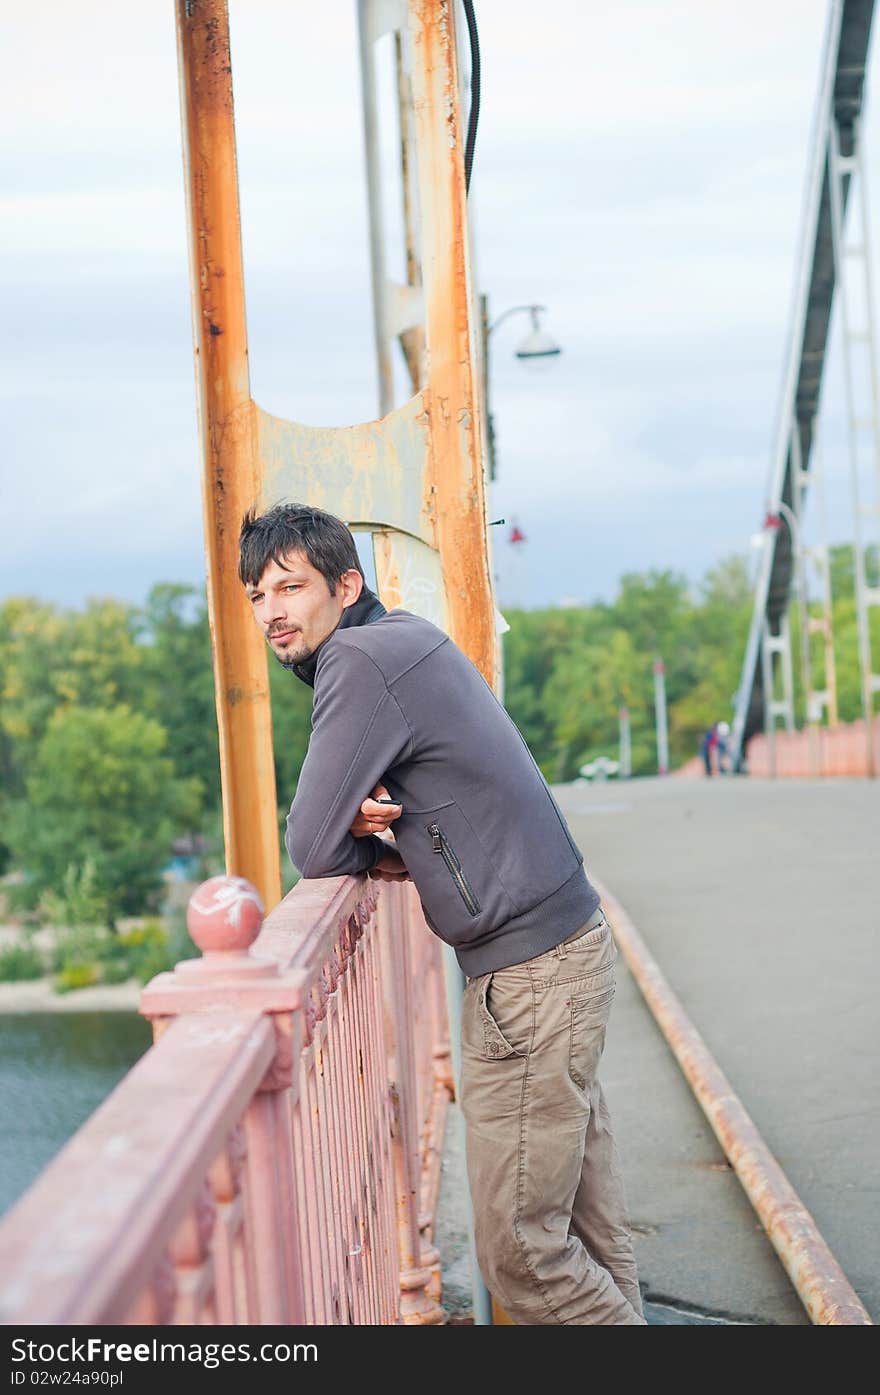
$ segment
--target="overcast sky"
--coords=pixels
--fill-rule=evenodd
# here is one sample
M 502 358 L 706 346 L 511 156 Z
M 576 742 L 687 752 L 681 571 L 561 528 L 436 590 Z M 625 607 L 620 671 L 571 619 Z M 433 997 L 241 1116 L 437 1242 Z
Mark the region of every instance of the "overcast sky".
M 736 6 L 700 1 L 476 0 L 483 68 L 482 110 L 472 185 L 479 277 L 494 316 L 527 300 L 549 306 L 545 327 L 564 348 L 543 373 L 530 373 L 512 355 L 528 324 L 515 316 L 492 336 L 491 380 L 500 465 L 489 516 L 515 517 L 528 542 L 516 549 L 495 529 L 499 602 L 534 605 L 611 596 L 623 571 L 674 566 L 695 579 L 730 552 L 743 552 L 762 518 L 789 312 L 811 120 L 827 13 L 826 0 L 740 0 Z M 3 0 L 1 217 L 3 501 L 0 595 L 27 593 L 69 605 L 105 593 L 139 601 L 158 579 L 202 583 L 204 572 L 173 5 L 49 0 L 33 7 Z M 232 5 L 232 36 L 253 395 L 266 410 L 310 424 L 347 424 L 377 415 L 354 0 L 253 0 Z M 851 536 L 845 463 L 831 427 L 828 463 L 831 540 Z M 877 179 L 873 62 L 868 77 L 868 149 L 875 190 Z M 828 381 L 829 415 L 839 415 L 839 371 Z

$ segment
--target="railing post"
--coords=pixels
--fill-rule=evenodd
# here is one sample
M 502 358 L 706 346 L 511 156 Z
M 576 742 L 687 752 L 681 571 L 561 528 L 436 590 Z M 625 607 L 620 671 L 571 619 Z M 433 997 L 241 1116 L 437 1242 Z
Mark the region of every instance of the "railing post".
M 207 1013 L 222 1007 L 259 1008 L 272 1017 L 276 1038 L 276 1057 L 245 1115 L 243 1133 L 245 1156 L 243 1194 L 253 1257 L 246 1276 L 248 1322 L 259 1324 L 302 1323 L 305 1317 L 296 1217 L 291 1116 L 299 1079 L 298 1065 L 301 1035 L 300 1003 L 301 973 L 280 973 L 276 963 L 249 953 L 263 920 L 263 905 L 255 888 L 242 878 L 220 876 L 203 883 L 190 899 L 186 920 L 191 935 L 203 957 L 180 962 L 172 973 L 159 974 L 141 993 L 140 1012 L 152 1022 L 156 1040 L 175 1017 L 185 1013 Z
M 377 909 L 382 921 L 380 937 L 388 1080 L 392 1106 L 393 1132 L 392 1144 L 397 1205 L 400 1266 L 400 1313 L 404 1324 L 442 1324 L 447 1316 L 434 1296 L 435 1280 L 432 1268 L 438 1261 L 434 1251 L 423 1252 L 420 1225 L 421 1162 L 420 1158 L 414 1038 L 408 993 L 411 982 L 409 939 L 404 918 L 404 896 L 380 894 Z

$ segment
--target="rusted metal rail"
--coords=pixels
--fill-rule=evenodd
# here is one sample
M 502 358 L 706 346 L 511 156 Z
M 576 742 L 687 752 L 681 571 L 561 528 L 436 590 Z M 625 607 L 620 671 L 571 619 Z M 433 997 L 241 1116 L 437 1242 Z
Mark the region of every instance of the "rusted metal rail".
M 439 1257 L 432 1243 L 439 1158 L 451 1086 L 440 944 L 425 926 L 413 886 L 346 878 L 300 883 L 260 927 L 262 913 L 255 891 L 241 879 L 215 878 L 192 898 L 190 926 L 203 955 L 155 978 L 142 993 L 142 1012 L 153 1021 L 155 1043 L 0 1223 L 0 1321 L 9 1324 L 381 1324 L 441 1322 Z
M 617 943 L 648 1005 L 722 1147 L 745 1190 L 813 1323 L 820 1325 L 873 1325 L 870 1317 L 817 1228 L 815 1222 L 772 1155 L 754 1123 L 700 1036 L 619 901 L 591 874 L 613 926 Z

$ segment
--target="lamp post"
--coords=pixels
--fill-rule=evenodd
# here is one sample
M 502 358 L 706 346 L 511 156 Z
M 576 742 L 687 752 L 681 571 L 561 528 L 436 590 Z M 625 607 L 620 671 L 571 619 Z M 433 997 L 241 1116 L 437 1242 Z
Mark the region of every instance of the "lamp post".
M 658 774 L 663 775 L 668 774 L 669 763 L 668 732 L 665 675 L 665 667 L 662 659 L 657 658 L 653 664 L 655 699 L 655 713 L 657 744 Z
M 541 328 L 539 315 L 548 312 L 545 306 L 531 304 L 512 307 L 501 314 L 488 328 L 488 334 L 492 333 L 509 317 L 518 313 L 528 313 L 531 317 L 532 329 L 515 352 L 517 358 L 524 360 L 541 359 L 561 355 L 561 347 Z
M 627 706 L 622 706 L 619 710 L 619 759 L 620 779 L 631 778 L 631 729 L 629 712 Z
M 487 434 L 487 449 L 490 482 L 496 479 L 496 460 L 494 418 L 490 408 L 489 367 L 489 338 L 504 321 L 516 314 L 527 313 L 531 318 L 532 328 L 515 351 L 515 355 L 520 361 L 533 364 L 557 357 L 562 353 L 561 347 L 541 327 L 539 316 L 548 312 L 545 306 L 534 304 L 513 306 L 506 310 L 490 324 L 488 317 L 488 298 L 484 293 L 480 298 L 482 328 L 484 396 Z

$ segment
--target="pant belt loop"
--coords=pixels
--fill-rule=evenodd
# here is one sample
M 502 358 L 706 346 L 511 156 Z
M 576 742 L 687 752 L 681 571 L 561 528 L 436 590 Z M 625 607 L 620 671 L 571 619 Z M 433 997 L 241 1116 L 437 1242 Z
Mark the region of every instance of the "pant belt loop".
M 557 955 L 560 959 L 564 959 L 567 957 L 567 953 L 564 942 L 561 942 L 554 947 Z

